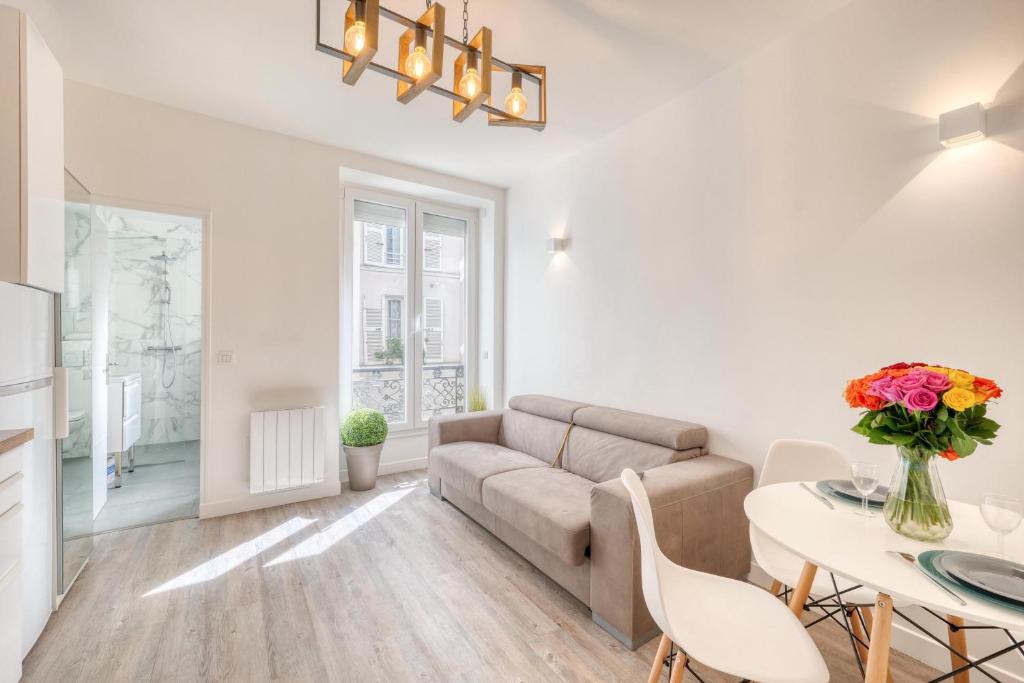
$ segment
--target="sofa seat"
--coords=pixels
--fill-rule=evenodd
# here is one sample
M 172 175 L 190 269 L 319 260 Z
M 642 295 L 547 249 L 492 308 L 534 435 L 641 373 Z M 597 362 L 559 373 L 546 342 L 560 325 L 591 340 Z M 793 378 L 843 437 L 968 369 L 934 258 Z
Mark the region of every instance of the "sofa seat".
M 548 464 L 529 455 L 493 443 L 465 442 L 455 442 L 435 447 L 430 454 L 432 467 L 436 467 L 447 486 L 453 487 L 475 502 L 482 504 L 482 485 L 487 478 L 514 470 L 528 468 L 546 468 Z
M 584 562 L 590 541 L 590 493 L 595 483 L 563 469 L 546 467 L 518 469 L 488 477 L 483 481 L 482 504 L 491 512 L 568 564 L 578 566 Z

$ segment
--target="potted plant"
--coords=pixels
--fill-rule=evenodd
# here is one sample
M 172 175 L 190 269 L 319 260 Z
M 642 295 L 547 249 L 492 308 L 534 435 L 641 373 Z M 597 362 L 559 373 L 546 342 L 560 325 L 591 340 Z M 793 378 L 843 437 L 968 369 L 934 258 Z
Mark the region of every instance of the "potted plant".
M 377 410 L 362 408 L 353 411 L 346 417 L 341 427 L 341 438 L 346 457 L 350 488 L 357 491 L 369 490 L 375 487 L 382 446 L 388 434 L 388 426 L 385 416 Z
M 986 416 L 986 402 L 1001 397 L 1002 391 L 994 381 L 961 370 L 921 363 L 898 363 L 849 382 L 844 396 L 851 407 L 866 409 L 852 431 L 867 437 L 871 443 L 896 445 L 899 459 L 883 509 L 885 521 L 896 532 L 914 539 L 928 541 L 942 540 L 952 532 L 953 524 L 935 462 L 935 455 L 953 461 L 970 456 L 980 444 L 990 444 L 1000 425 Z

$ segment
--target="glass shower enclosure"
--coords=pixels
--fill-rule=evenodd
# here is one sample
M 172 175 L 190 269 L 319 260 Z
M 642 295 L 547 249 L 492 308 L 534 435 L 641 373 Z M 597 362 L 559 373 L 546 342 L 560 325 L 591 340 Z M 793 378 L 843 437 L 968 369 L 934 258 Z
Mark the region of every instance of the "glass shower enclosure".
M 55 592 L 59 596 L 66 593 L 88 559 L 93 547 L 94 491 L 97 476 L 93 443 L 94 373 L 99 372 L 105 390 L 105 367 L 96 367 L 94 361 L 96 318 L 94 291 L 95 234 L 93 228 L 93 208 L 90 192 L 69 172 L 65 171 L 65 292 L 55 298 L 55 364 L 67 368 L 69 401 L 69 428 L 67 437 L 58 440 L 56 449 L 57 475 L 57 567 Z M 105 467 L 105 460 L 97 467 Z

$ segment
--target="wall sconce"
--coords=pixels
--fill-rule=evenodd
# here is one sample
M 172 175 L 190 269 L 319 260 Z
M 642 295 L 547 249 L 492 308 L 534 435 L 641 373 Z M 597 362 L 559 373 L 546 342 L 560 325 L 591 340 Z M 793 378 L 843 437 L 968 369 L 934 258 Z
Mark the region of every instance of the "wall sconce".
M 546 243 L 548 253 L 552 254 L 562 252 L 566 249 L 567 238 L 549 238 Z
M 977 141 L 986 138 L 986 111 L 980 103 L 976 103 L 948 112 L 941 114 L 939 118 L 939 133 L 940 143 L 947 148 Z

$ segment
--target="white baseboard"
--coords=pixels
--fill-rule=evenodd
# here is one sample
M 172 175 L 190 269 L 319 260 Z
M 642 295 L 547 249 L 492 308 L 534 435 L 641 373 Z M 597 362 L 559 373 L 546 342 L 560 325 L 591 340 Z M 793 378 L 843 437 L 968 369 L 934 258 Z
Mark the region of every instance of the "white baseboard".
M 945 672 L 950 670 L 950 661 L 949 652 L 943 647 L 907 625 L 894 620 L 891 642 L 892 648 L 937 670 Z M 748 582 L 767 588 L 771 583 L 771 579 L 757 564 L 752 562 Z M 986 665 L 987 669 L 1001 680 L 1009 682 L 1024 683 L 1024 677 L 995 665 Z M 971 682 L 991 680 L 979 674 L 972 673 Z M 973 656 L 977 656 L 976 651 Z
M 278 506 L 298 502 L 339 495 L 341 490 L 340 482 L 323 482 L 315 485 L 277 492 L 249 495 L 242 498 L 202 503 L 199 507 L 199 517 L 203 519 L 253 510 Z
M 381 463 L 378 472 L 379 475 L 385 475 L 427 468 L 427 457 L 421 457 L 391 462 Z M 340 470 L 340 480 L 343 484 L 348 481 L 347 469 Z

